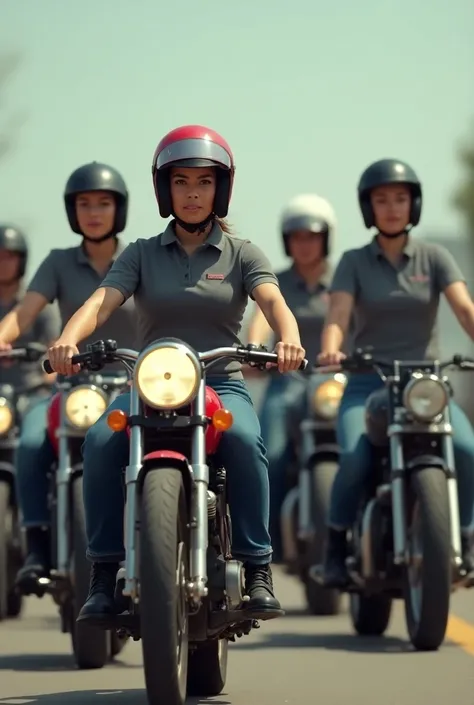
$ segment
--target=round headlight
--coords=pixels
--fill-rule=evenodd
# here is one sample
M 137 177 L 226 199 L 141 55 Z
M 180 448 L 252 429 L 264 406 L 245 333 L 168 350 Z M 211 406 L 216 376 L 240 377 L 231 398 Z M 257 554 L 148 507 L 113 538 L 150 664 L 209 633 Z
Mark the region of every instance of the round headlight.
M 92 387 L 86 386 L 82 387 L 77 387 L 70 392 L 66 398 L 65 403 L 65 413 L 67 421 L 74 427 L 81 430 L 87 429 L 95 423 L 105 411 L 107 407 L 107 399 L 102 392 Z
M 314 409 L 319 416 L 327 420 L 333 420 L 337 415 L 340 402 L 344 391 L 345 383 L 338 379 L 333 379 L 325 381 L 315 390 L 313 399 Z
M 156 348 L 145 354 L 138 362 L 135 369 L 135 381 L 139 393 L 144 402 L 153 408 L 173 410 L 189 404 L 196 395 L 198 390 L 201 377 L 200 367 L 185 347 L 170 347 Z
M 435 376 L 424 375 L 418 376 L 414 375 L 405 388 L 403 399 L 405 407 L 419 420 L 426 422 L 431 421 L 442 412 L 448 403 L 449 399 L 447 388 L 440 379 Z
M 0 435 L 6 434 L 11 428 L 13 424 L 14 418 L 13 409 L 9 403 L 4 397 L 0 397 Z

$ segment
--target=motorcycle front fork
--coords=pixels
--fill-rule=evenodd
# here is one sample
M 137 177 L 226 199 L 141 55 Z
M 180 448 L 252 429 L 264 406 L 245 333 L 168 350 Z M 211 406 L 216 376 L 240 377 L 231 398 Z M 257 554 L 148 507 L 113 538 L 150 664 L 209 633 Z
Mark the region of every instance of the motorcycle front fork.
M 403 449 L 399 433 L 393 433 L 390 437 L 390 457 L 392 472 L 392 507 L 394 542 L 394 561 L 396 565 L 408 564 L 410 559 L 408 552 L 406 529 L 407 525 L 406 520 L 405 486 L 406 482 Z M 448 469 L 447 484 L 450 514 L 450 523 L 451 541 L 454 564 L 458 567 L 462 564 L 461 549 L 461 538 L 457 481 L 454 470 L 455 466 L 454 455 L 451 436 L 447 434 L 442 437 L 442 447 L 444 459 Z
M 194 490 L 191 502 L 191 513 L 189 518 L 190 530 L 190 578 L 188 588 L 189 597 L 197 603 L 208 594 L 207 581 L 208 513 L 208 498 L 209 468 L 206 463 L 205 440 L 205 428 L 200 426 L 194 429 L 191 448 L 192 465 L 191 470 L 194 483 Z M 143 430 L 138 426 L 132 426 L 130 432 L 130 448 L 129 463 L 125 472 L 126 498 L 124 523 L 125 549 L 125 583 L 123 594 L 131 598 L 133 602 L 138 602 L 139 597 L 138 584 L 139 567 L 138 562 L 138 534 L 139 500 L 137 489 L 137 481 L 142 468 L 143 450 Z M 205 416 L 205 381 L 203 380 L 196 400 L 194 413 L 198 416 Z M 137 390 L 132 386 L 130 406 L 130 415 L 135 416 L 140 414 L 140 403 Z

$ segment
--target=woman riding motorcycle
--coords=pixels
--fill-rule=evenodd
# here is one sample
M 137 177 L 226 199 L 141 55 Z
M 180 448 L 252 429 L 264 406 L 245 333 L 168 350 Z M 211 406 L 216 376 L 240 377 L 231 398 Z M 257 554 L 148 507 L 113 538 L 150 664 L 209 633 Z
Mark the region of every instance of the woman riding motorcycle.
M 304 356 L 296 321 L 281 295 L 276 278 L 265 255 L 249 241 L 231 237 L 225 220 L 231 196 L 235 169 L 231 149 L 225 140 L 213 130 L 199 126 L 185 126 L 172 131 L 161 140 L 153 157 L 152 174 L 154 187 L 161 217 L 175 217 L 160 236 L 135 241 L 119 258 L 97 291 L 72 318 L 48 355 L 53 369 L 64 374 L 74 373 L 78 367 L 70 365 L 72 356 L 77 353 L 77 343 L 88 336 L 130 297 L 134 296 L 137 307 L 141 348 L 161 337 L 179 337 L 199 351 L 237 343 L 243 315 L 249 296 L 255 299 L 264 312 L 279 341 L 276 346 L 280 372 L 298 369 Z M 270 563 L 272 551 L 268 529 L 268 467 L 258 421 L 237 362 L 217 366 L 206 381 L 214 388 L 234 417 L 234 424 L 222 439 L 218 454 L 227 471 L 233 531 L 233 556 L 245 562 L 248 608 L 266 612 L 267 618 L 281 616 L 280 602 L 274 597 Z M 92 622 L 100 614 L 115 612 L 114 591 L 118 563 L 124 559 L 123 532 L 124 502 L 120 469 L 127 463 L 128 441 L 127 433 L 111 433 L 104 414 L 87 433 L 84 446 L 84 494 L 88 542 L 88 557 L 93 563 L 90 594 L 78 618 Z M 117 398 L 109 408 L 129 409 L 130 397 L 127 393 Z
M 315 194 L 303 194 L 293 197 L 281 214 L 280 228 L 285 254 L 293 260 L 292 266 L 277 274 L 282 294 L 296 318 L 307 357 L 311 361 L 315 361 L 320 349 L 320 338 L 327 310 L 328 292 L 331 270 L 327 260 L 337 224 L 334 209 L 327 200 Z M 260 416 L 262 435 L 267 451 L 270 486 L 270 533 L 272 540 L 274 561 L 281 559 L 280 513 L 286 490 L 286 471 L 292 459 L 292 446 L 288 431 L 288 420 L 290 416 L 300 421 L 304 412 L 306 388 L 303 380 L 294 377 L 271 374 Z M 271 334 L 271 330 L 262 311 L 257 306 L 249 328 L 248 337 L 250 343 L 265 344 Z
M 328 317 L 322 335 L 320 365 L 336 364 L 345 357 L 341 350 L 350 317 L 354 313 L 355 330 L 354 345 L 360 348 L 371 346 L 374 358 L 382 361 L 435 359 L 439 357 L 436 324 L 440 293 L 444 293 L 450 306 L 464 330 L 474 341 L 474 308 L 463 276 L 456 262 L 445 248 L 412 238 L 411 229 L 419 223 L 422 206 L 422 187 L 413 169 L 399 160 L 385 159 L 370 165 L 361 176 L 358 188 L 359 202 L 366 228 L 377 227 L 377 232 L 370 244 L 345 252 L 338 265 L 332 281 Z M 341 448 L 340 467 L 333 486 L 329 518 L 329 539 L 324 569 L 324 582 L 329 587 L 342 587 L 348 580 L 345 564 L 347 530 L 353 525 L 371 464 L 371 447 L 365 433 L 364 417 L 366 400 L 373 391 L 383 386 L 379 374 L 356 374 L 350 378 L 340 405 L 338 423 L 338 437 Z M 474 432 L 464 412 L 453 400 L 450 409 L 458 481 L 464 569 L 467 573 L 474 571 L 471 530 L 474 524 Z
M 23 284 L 28 258 L 28 245 L 25 235 L 15 226 L 3 223 L 0 227 L 0 321 L 22 300 L 23 292 Z M 27 389 L 36 387 L 44 381 L 46 385 L 50 380 L 44 373 L 41 366 L 38 362 L 24 363 L 20 365 L 0 364 L 0 384 L 9 384 L 16 388 Z M 49 345 L 58 338 L 60 331 L 60 322 L 56 307 L 48 306 L 43 310 L 34 323 L 16 343 L 21 346 L 34 342 Z
M 74 232 L 82 236 L 82 243 L 78 247 L 52 250 L 37 270 L 22 301 L 0 322 L 0 350 L 7 350 L 36 321 L 48 304 L 57 301 L 61 315 L 62 327 L 98 286 L 123 247 L 116 236 L 125 229 L 129 195 L 124 180 L 116 170 L 106 165 L 94 162 L 79 168 L 72 173 L 66 185 L 64 199 L 69 225 Z M 54 451 L 47 435 L 47 410 L 51 399 L 45 398 L 28 410 L 23 421 L 17 458 L 17 481 L 20 505 L 27 538 L 27 555 L 25 563 L 17 577 L 18 587 L 25 593 L 33 591 L 38 579 L 50 573 L 50 548 L 47 473 L 54 459 Z M 100 330 L 104 338 L 114 338 L 125 344 L 134 344 L 136 324 L 133 307 L 131 303 L 115 313 L 107 328 Z

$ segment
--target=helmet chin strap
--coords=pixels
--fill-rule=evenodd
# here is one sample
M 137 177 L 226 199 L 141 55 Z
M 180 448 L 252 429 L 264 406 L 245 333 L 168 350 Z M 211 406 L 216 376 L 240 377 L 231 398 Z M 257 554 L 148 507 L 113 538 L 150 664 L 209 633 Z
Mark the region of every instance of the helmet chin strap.
M 387 233 L 379 229 L 378 228 L 377 235 L 380 235 L 385 238 L 393 240 L 403 236 L 408 236 L 411 230 L 411 226 L 407 226 L 407 227 L 400 231 L 396 233 Z
M 114 229 L 108 233 L 98 238 L 90 237 L 81 232 L 81 235 L 85 241 L 86 239 L 88 242 L 95 243 L 101 243 L 107 240 L 117 236 L 117 235 Z
M 179 218 L 176 214 L 173 213 L 175 221 L 178 225 L 189 233 L 193 233 L 197 232 L 198 236 L 201 236 L 205 231 L 208 225 L 214 221 L 216 216 L 212 211 L 204 220 L 199 223 L 193 223 L 195 224 L 188 223 Z

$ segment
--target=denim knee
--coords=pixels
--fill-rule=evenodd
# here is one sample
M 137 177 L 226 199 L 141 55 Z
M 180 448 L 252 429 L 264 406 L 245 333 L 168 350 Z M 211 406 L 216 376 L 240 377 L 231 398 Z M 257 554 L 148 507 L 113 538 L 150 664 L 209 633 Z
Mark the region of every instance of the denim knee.
M 91 561 L 111 562 L 124 560 L 123 529 L 124 496 L 123 481 L 123 468 L 127 465 L 129 444 L 127 433 L 123 431 L 114 433 L 107 424 L 107 414 L 113 409 L 129 410 L 129 394 L 122 394 L 116 398 L 104 414 L 87 432 L 83 446 L 84 471 L 83 480 L 83 487 L 86 527 L 88 542 L 87 556 Z
M 224 404 L 233 414 L 234 423 L 231 429 L 223 434 L 216 458 L 227 470 L 230 507 L 233 531 L 233 555 L 242 560 L 249 560 L 255 563 L 265 563 L 270 560 L 272 551 L 268 529 L 269 505 L 268 465 L 258 419 L 250 397 L 244 383 L 239 380 L 212 381 L 209 383 L 221 397 Z
M 458 493 L 459 499 L 460 521 L 462 528 L 467 529 L 474 529 L 474 431 L 464 411 L 453 401 L 450 405 L 451 420 L 453 428 L 453 441 L 456 469 L 458 481 Z
M 51 399 L 44 397 L 32 403 L 22 418 L 19 442 L 15 460 L 16 474 L 15 480 L 23 526 L 29 527 L 50 525 L 51 520 L 48 504 L 48 473 L 51 468 L 55 458 L 55 453 L 47 434 L 47 412 Z

